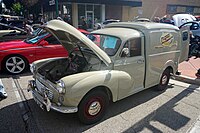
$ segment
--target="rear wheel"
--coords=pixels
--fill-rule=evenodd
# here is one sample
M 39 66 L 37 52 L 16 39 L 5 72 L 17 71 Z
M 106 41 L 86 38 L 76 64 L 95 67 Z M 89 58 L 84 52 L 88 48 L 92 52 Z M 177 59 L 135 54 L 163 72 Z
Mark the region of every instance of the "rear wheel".
M 162 74 L 162 76 L 161 76 L 159 85 L 155 88 L 157 89 L 155 90 L 162 91 L 166 89 L 169 82 L 170 76 L 170 69 L 166 69 Z
M 22 57 L 20 56 L 14 55 L 12 56 L 11 56 L 5 59 L 4 64 L 4 69 L 9 73 L 13 74 L 17 74 L 21 73 L 26 70 L 27 66 L 28 67 L 27 63 L 28 64 L 26 60 Z
M 79 105 L 79 109 L 78 114 L 80 121 L 85 124 L 92 124 L 102 119 L 105 114 L 109 102 L 108 97 L 103 91 L 93 91 L 91 92 L 85 96 Z

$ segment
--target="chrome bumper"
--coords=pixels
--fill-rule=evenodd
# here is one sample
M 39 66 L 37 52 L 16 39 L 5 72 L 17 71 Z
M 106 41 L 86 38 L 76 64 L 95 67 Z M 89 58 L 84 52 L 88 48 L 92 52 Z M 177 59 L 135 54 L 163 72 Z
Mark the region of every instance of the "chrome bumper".
M 42 96 L 40 93 L 42 92 L 38 92 L 38 90 L 36 84 L 34 80 L 30 80 L 28 83 L 28 87 L 27 89 L 28 91 L 32 91 L 33 98 L 36 103 L 44 110 L 45 108 L 48 111 L 50 111 L 50 109 L 63 113 L 74 113 L 78 111 L 78 108 L 76 107 L 69 107 L 59 106 L 56 104 L 51 102 L 49 98 L 48 98 L 46 93 L 44 91 Z

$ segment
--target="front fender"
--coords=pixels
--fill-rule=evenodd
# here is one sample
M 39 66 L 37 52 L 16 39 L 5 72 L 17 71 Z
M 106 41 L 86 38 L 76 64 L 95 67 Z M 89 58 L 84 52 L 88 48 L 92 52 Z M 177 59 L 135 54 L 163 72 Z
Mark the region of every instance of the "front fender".
M 72 75 L 61 79 L 66 83 L 66 87 L 67 91 L 65 95 L 65 101 L 67 105 L 75 106 L 79 106 L 78 105 L 84 96 L 91 90 L 95 88 L 100 86 L 104 86 L 110 89 L 111 93 L 112 93 L 113 101 L 117 101 L 118 97 L 119 87 L 119 81 L 120 79 L 125 80 L 129 79 L 127 78 L 126 79 L 123 77 L 127 77 L 127 74 L 128 73 L 121 71 L 109 70 L 106 70 L 102 71 L 98 71 L 88 72 Z

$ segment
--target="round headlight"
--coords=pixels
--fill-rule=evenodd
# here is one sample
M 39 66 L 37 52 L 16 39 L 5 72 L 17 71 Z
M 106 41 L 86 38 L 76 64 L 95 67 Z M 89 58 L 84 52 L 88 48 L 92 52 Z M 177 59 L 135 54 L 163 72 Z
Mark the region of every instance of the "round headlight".
M 59 93 L 65 93 L 66 92 L 65 87 L 65 83 L 61 80 L 60 79 L 57 83 L 57 89 Z

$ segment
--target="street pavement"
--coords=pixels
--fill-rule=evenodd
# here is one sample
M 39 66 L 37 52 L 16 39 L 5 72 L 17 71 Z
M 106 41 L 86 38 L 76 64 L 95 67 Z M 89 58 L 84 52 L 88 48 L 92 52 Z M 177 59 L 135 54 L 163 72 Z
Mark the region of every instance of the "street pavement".
M 171 80 L 168 88 L 166 91 L 162 92 L 155 91 L 151 88 L 114 103 L 111 103 L 104 118 L 99 122 L 92 125 L 84 125 L 79 122 L 76 114 L 63 114 L 53 111 L 47 112 L 42 110 L 33 100 L 31 94 L 27 92 L 26 88 L 28 80 L 32 79 L 32 75 L 23 75 L 19 76 L 6 76 L 1 79 L 5 87 L 8 94 L 8 97 L 0 102 L 0 133 L 22 133 L 26 132 L 31 133 L 47 133 L 82 133 L 80 132 L 89 133 L 119 133 L 123 132 L 128 133 L 134 133 L 138 132 L 143 133 L 150 133 L 154 132 L 158 133 L 167 132 L 185 133 L 190 131 L 193 128 L 200 111 L 200 88 L 199 86 L 183 83 L 175 80 Z
M 199 82 L 195 77 L 196 69 L 200 66 L 198 63 L 200 59 L 192 59 L 187 62 L 184 62 L 179 65 L 179 70 L 182 74 L 174 78 L 177 80 L 171 80 L 168 89 L 163 92 L 157 92 L 152 90 L 151 88 L 119 101 L 110 105 L 106 115 L 100 122 L 92 125 L 84 125 L 79 122 L 76 114 L 62 114 L 54 111 L 46 112 L 40 109 L 33 99 L 31 93 L 28 93 L 26 89 L 28 80 L 32 79 L 32 75 L 28 73 L 19 76 L 3 75 L 0 76 L 0 80 L 9 96 L 0 102 L 0 133 L 13 133 L 11 132 L 20 133 L 25 132 L 36 133 L 34 132 L 41 133 L 45 132 L 52 133 L 62 132 L 77 133 L 81 132 L 88 133 L 108 133 L 112 132 L 119 133 L 117 132 L 133 133 L 138 132 L 145 133 L 154 132 L 158 133 L 167 132 L 174 133 L 172 132 L 181 133 L 200 133 L 200 124 L 200 88 L 198 84 Z M 191 75 L 185 75 L 189 73 L 185 71 L 189 68 L 184 65 L 194 66 Z M 191 84 L 188 82 L 193 81 Z M 184 83 L 186 81 L 189 83 Z
M 192 84 L 200 85 L 200 78 L 196 76 L 197 70 L 200 69 L 200 58 L 197 58 L 193 57 L 191 58 L 187 61 L 185 61 L 179 64 L 179 72 L 181 72 L 181 75 L 177 76 L 175 76 L 175 79 L 180 81 L 185 82 Z M 189 130 L 190 133 L 200 133 L 200 114 L 196 121 L 194 125 L 195 126 L 190 129 Z

